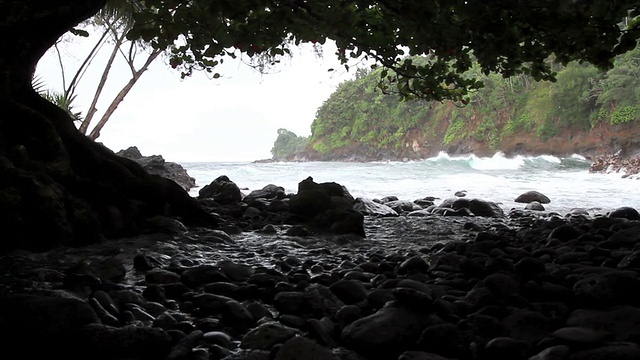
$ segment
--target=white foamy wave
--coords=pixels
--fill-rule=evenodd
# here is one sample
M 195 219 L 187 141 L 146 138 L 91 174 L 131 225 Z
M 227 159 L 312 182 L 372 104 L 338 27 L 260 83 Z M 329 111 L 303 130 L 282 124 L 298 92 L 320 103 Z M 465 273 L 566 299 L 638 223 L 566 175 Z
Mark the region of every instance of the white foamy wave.
M 480 170 L 499 170 L 503 169 L 514 170 L 519 169 L 523 165 L 525 161 L 522 156 L 518 156 L 511 158 L 506 158 L 503 152 L 498 152 L 491 157 L 477 157 L 474 155 L 471 156 L 470 165 L 473 169 Z
M 449 156 L 449 154 L 443 151 L 440 151 L 437 156 L 433 157 L 427 159 L 427 161 L 431 161 L 436 162 L 440 160 L 449 160 L 453 159 Z
M 541 156 L 536 157 L 545 161 L 553 163 L 557 163 L 557 164 L 561 163 L 561 159 L 555 156 L 551 155 L 539 155 Z
M 579 154 L 572 154 L 570 158 L 578 160 L 586 161 L 587 160 L 586 157 L 583 156 Z

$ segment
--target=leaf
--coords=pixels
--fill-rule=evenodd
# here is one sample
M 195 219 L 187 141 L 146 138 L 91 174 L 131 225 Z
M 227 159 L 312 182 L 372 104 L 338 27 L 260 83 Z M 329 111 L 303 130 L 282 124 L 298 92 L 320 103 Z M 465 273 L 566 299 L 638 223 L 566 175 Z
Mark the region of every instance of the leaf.
M 73 28 L 68 31 L 70 32 L 74 35 L 84 37 L 89 37 L 89 33 L 83 29 Z

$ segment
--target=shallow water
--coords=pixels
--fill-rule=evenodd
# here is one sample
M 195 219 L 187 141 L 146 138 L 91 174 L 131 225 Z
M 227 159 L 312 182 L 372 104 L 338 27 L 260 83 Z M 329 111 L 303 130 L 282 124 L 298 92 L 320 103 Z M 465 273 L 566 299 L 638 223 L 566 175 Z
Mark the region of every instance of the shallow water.
M 567 158 L 548 156 L 506 158 L 500 154 L 486 158 L 471 156 L 450 157 L 444 153 L 436 157 L 422 161 L 354 163 L 342 162 L 264 163 L 237 162 L 233 163 L 183 163 L 189 174 L 196 179 L 198 187 L 191 190 L 190 194 L 196 197 L 201 187 L 208 184 L 219 176 L 226 175 L 246 192 L 261 188 L 268 184 L 283 186 L 288 193 L 296 193 L 299 182 L 310 176 L 317 182 L 336 182 L 346 187 L 354 197 L 378 198 L 393 195 L 403 200 L 412 200 L 432 196 L 443 199 L 453 196 L 456 191 L 466 190 L 468 197 L 498 202 L 507 211 L 513 208 L 523 208 L 523 204 L 512 202 L 516 197 L 525 191 L 536 190 L 551 198 L 551 203 L 544 206 L 547 210 L 565 214 L 574 208 L 585 208 L 594 213 L 603 213 L 622 206 L 640 207 L 640 192 L 638 180 L 621 178 L 621 174 L 593 174 L 588 172 L 590 162 L 578 155 Z

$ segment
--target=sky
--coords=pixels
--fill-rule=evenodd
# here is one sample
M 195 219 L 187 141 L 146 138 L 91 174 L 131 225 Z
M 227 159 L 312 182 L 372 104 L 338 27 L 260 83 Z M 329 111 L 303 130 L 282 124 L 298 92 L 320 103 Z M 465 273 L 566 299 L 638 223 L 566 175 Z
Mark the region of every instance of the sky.
M 286 59 L 267 74 L 261 74 L 240 61 L 227 58 L 216 70 L 222 76 L 215 80 L 203 72 L 195 73 L 192 77 L 182 80 L 178 71 L 171 69 L 166 58 L 159 57 L 142 76 L 106 124 L 97 140 L 115 152 L 136 145 L 143 155 L 161 155 L 168 161 L 183 162 L 230 161 L 250 161 L 271 158 L 270 151 L 277 136 L 277 129 L 284 128 L 302 136 L 310 135 L 310 127 L 317 110 L 342 81 L 353 77 L 353 71 L 346 72 L 335 57 L 335 44 L 327 43 L 323 48 L 323 56 L 318 57 L 310 44 L 294 49 L 292 59 Z M 104 47 L 78 86 L 75 110 L 86 114 L 111 48 Z M 59 46 L 68 82 L 88 53 L 95 39 L 74 37 Z M 93 122 L 97 122 L 110 102 L 132 76 L 123 59 L 119 56 L 110 74 Z M 39 62 L 36 72 L 47 88 L 61 92 L 63 88 L 61 71 L 57 53 L 50 49 Z

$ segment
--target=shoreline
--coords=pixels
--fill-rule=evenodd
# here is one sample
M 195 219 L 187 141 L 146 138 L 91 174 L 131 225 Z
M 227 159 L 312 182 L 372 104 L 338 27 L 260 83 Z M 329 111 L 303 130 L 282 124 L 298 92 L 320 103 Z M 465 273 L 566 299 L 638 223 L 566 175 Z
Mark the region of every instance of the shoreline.
M 155 360 L 179 352 L 174 359 L 193 358 L 256 359 L 304 358 L 312 353 L 326 360 L 431 359 L 487 360 L 492 359 L 546 359 L 546 352 L 561 352 L 564 359 L 600 358 L 605 352 L 623 360 L 640 354 L 640 331 L 633 325 L 640 317 L 635 286 L 640 284 L 634 241 L 628 236 L 640 230 L 640 221 L 617 217 L 569 218 L 521 213 L 507 218 L 431 217 L 367 218 L 366 227 L 371 235 L 368 239 L 346 241 L 331 237 L 308 238 L 284 235 L 286 228 L 277 227 L 275 233 L 244 233 L 227 238 L 218 233 L 196 228 L 179 235 L 150 235 L 82 248 L 62 248 L 43 253 L 16 252 L 1 262 L 12 270 L 13 289 L 29 284 L 28 295 L 7 297 L 6 287 L 2 287 L 0 323 L 13 334 L 18 328 L 34 335 L 43 347 L 22 347 L 18 353 L 26 357 L 39 351 L 77 358 L 109 359 L 123 357 Z M 52 328 L 56 313 L 69 318 L 62 338 Z M 87 312 L 102 314 L 78 328 L 72 321 Z M 7 336 L 10 344 L 21 344 L 24 339 Z M 29 306 L 26 313 L 13 302 L 18 300 Z M 91 286 L 89 273 L 102 281 Z M 117 340 L 128 335 L 129 343 Z

